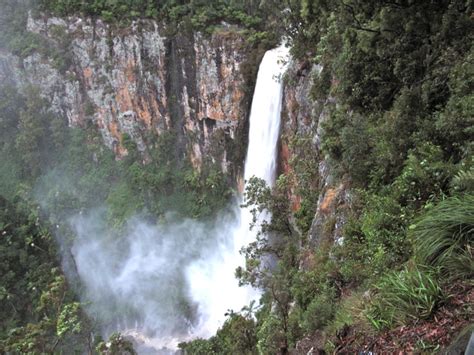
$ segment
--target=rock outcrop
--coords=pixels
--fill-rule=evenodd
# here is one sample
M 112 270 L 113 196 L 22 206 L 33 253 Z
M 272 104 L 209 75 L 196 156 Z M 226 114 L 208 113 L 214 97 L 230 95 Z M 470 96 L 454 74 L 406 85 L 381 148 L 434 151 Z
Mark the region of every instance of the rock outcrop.
M 246 127 L 254 77 L 242 73 L 245 66 L 257 68 L 260 57 L 251 52 L 240 34 L 236 30 L 224 25 L 211 36 L 189 31 L 169 33 L 165 25 L 149 20 L 136 21 L 124 29 L 101 21 L 76 17 L 62 18 L 44 16 L 40 18 L 29 16 L 27 30 L 45 44 L 45 49 L 34 52 L 23 58 L 0 51 L 0 80 L 15 83 L 20 87 L 32 84 L 40 87 L 42 95 L 50 101 L 52 110 L 67 118 L 70 126 L 85 126 L 91 121 L 100 132 L 106 145 L 114 150 L 119 159 L 128 153 L 122 139 L 127 135 L 135 142 L 145 159 L 153 159 L 152 149 L 161 135 L 172 133 L 175 139 L 175 152 L 177 159 L 190 161 L 198 171 L 207 160 L 219 165 L 237 181 L 242 172 L 242 165 L 245 157 Z M 290 176 L 291 197 L 294 211 L 300 210 L 302 197 L 298 193 L 299 177 L 295 170 L 294 161 L 311 154 L 312 171 L 318 171 L 313 182 L 319 193 L 319 199 L 309 233 L 311 242 L 318 244 L 324 238 L 339 239 L 345 219 L 344 209 L 350 204 L 350 192 L 346 184 L 334 181 L 329 164 L 321 152 L 322 123 L 327 119 L 330 107 L 335 104 L 329 96 L 325 101 L 311 100 L 311 88 L 315 77 L 317 81 L 321 68 L 310 64 L 293 62 L 285 77 L 280 158 L 280 170 Z M 295 139 L 307 141 L 304 145 L 291 144 Z
M 290 176 L 290 194 L 293 210 L 298 211 L 301 207 L 301 201 L 303 197 L 299 195 L 298 186 L 303 183 L 301 179 L 306 175 L 305 171 L 294 171 L 298 169 L 316 172 L 311 178 L 314 191 L 319 195 L 311 225 L 308 232 L 311 245 L 316 248 L 322 241 L 341 242 L 342 227 L 346 220 L 347 210 L 350 206 L 351 194 L 346 182 L 336 181 L 333 175 L 330 163 L 323 154 L 321 148 L 321 137 L 323 133 L 323 124 L 329 117 L 329 109 L 337 103 L 329 95 L 324 101 L 312 99 L 311 90 L 314 80 L 320 80 L 321 67 L 315 65 L 311 67 L 308 63 L 302 63 L 292 62 L 286 76 L 282 115 L 282 126 L 280 159 L 281 170 Z M 294 167 L 303 160 L 314 165 L 305 167 Z M 293 143 L 298 140 L 304 143 Z
M 9 53 L 0 53 L 0 80 L 9 80 L 21 87 L 30 84 L 40 87 L 42 95 L 50 101 L 52 110 L 66 117 L 70 126 L 83 126 L 92 121 L 99 130 L 106 145 L 113 149 L 119 158 L 127 154 L 123 141 L 124 135 L 128 135 L 135 143 L 146 159 L 152 158 L 149 153 L 158 136 L 171 131 L 177 139 L 176 154 L 178 159 L 189 159 L 198 171 L 207 158 L 221 165 L 222 171 L 229 171 L 235 177 L 244 158 L 232 152 L 236 140 L 245 142 L 245 126 L 250 99 L 246 93 L 253 83 L 245 80 L 241 70 L 241 65 L 249 59 L 249 49 L 241 35 L 236 31 L 224 25 L 211 36 L 206 37 L 198 33 L 187 31 L 167 36 L 167 26 L 150 20 L 135 21 L 128 28 L 118 28 L 102 21 L 75 17 L 64 18 L 50 17 L 34 18 L 30 16 L 26 28 L 48 47 L 22 58 L 15 57 Z

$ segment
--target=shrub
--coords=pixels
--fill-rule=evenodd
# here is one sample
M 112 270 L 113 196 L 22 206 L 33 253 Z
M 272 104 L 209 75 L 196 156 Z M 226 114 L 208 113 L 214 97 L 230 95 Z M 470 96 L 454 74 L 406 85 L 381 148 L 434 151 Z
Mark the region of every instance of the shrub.
M 283 328 L 281 320 L 277 316 L 273 315 L 269 315 L 262 324 L 259 328 L 257 335 L 258 342 L 257 347 L 259 354 L 276 354 L 281 353 L 281 345 L 286 343 L 286 335 Z
M 219 345 L 220 351 L 217 353 L 250 354 L 254 354 L 257 342 L 256 335 L 256 328 L 254 320 L 250 317 L 244 316 L 233 312 L 218 332 L 217 331 L 216 339 Z
M 411 256 L 411 245 L 405 233 L 407 211 L 393 197 L 374 194 L 362 193 L 359 194 L 361 205 L 357 209 L 362 209 L 362 213 L 349 216 L 344 226 L 343 231 L 344 242 L 340 245 L 335 245 L 333 252 L 339 263 L 343 281 L 353 285 L 359 285 L 371 278 L 380 276 L 388 269 L 392 268 L 406 261 Z
M 198 338 L 189 342 L 183 343 L 179 343 L 179 348 L 184 351 L 185 354 L 194 355 L 200 355 L 217 354 L 214 350 L 215 346 L 214 338 L 208 339 L 210 340 Z
M 336 309 L 333 320 L 328 324 L 324 330 L 328 338 L 326 342 L 325 349 L 327 353 L 334 353 L 335 349 L 335 345 L 339 342 L 341 337 L 348 332 L 349 328 L 357 329 L 357 331 L 371 336 L 374 332 L 369 323 L 367 318 L 364 313 L 365 309 L 365 305 L 370 295 L 366 293 L 368 292 L 356 291 L 345 297 L 336 305 Z
M 415 149 L 411 150 L 405 162 L 405 165 L 401 173 L 396 179 L 393 185 L 395 194 L 402 204 L 412 205 L 419 208 L 425 201 L 435 198 L 441 194 L 447 189 L 449 178 L 452 175 L 454 166 L 450 163 L 443 160 L 443 152 L 441 148 L 430 143 L 424 143 Z
M 133 344 L 128 340 L 123 337 L 120 333 L 113 333 L 109 338 L 108 342 L 102 342 L 97 346 L 96 351 L 100 354 L 112 354 L 135 355 L 137 354 L 133 348 Z
M 369 252 L 367 261 L 375 274 L 381 274 L 387 267 L 391 268 L 407 260 L 411 252 L 409 244 L 404 231 L 406 221 L 404 219 L 405 210 L 400 206 L 396 200 L 389 196 L 371 195 L 367 197 L 367 205 L 361 217 L 361 230 L 365 237 L 367 250 Z
M 471 166 L 467 169 L 461 169 L 452 179 L 450 185 L 451 185 L 451 189 L 455 192 L 463 191 L 468 192 L 474 192 L 474 166 Z M 472 159 L 474 160 L 474 156 Z
M 334 304 L 335 295 L 333 291 L 331 292 L 326 292 L 315 297 L 313 299 L 307 308 L 303 315 L 303 327 L 306 333 L 312 333 L 317 330 L 321 330 L 325 326 L 332 320 L 334 314 L 335 302 Z

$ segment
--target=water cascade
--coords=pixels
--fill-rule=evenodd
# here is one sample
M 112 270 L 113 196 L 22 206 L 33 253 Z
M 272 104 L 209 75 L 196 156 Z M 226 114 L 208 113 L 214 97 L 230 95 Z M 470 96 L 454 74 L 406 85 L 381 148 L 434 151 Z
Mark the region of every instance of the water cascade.
M 239 311 L 258 296 L 257 291 L 249 287 L 240 287 L 234 275 L 236 267 L 245 265 L 239 249 L 256 239 L 255 232 L 248 231 L 251 215 L 248 210 L 239 208 L 242 199 L 237 199 L 234 205 L 234 213 L 223 213 L 211 222 L 200 222 L 189 219 L 176 221 L 171 213 L 166 224 L 152 224 L 137 217 L 130 219 L 121 234 L 117 235 L 107 227 L 105 209 L 93 210 L 71 218 L 70 223 L 76 235 L 71 251 L 76 269 L 84 287 L 81 297 L 91 315 L 101 321 L 105 337 L 116 331 L 134 338 L 138 344 L 138 353 L 157 353 L 157 349 L 175 349 L 179 342 L 198 337 L 210 337 L 222 325 L 228 310 Z M 260 65 L 250 116 L 249 144 L 245 167 L 245 179 L 255 176 L 264 179 L 270 186 L 275 181 L 275 176 L 282 93 L 281 76 L 285 69 L 285 63 L 288 50 L 283 46 L 266 53 Z M 159 354 L 168 354 L 170 350 L 164 350 Z
M 217 251 L 214 256 L 191 265 L 187 273 L 190 286 L 190 296 L 198 304 L 201 315 L 201 324 L 196 328 L 199 336 L 210 336 L 221 326 L 224 313 L 230 309 L 239 311 L 257 297 L 257 291 L 249 287 L 239 287 L 234 275 L 236 267 L 244 265 L 245 259 L 240 253 L 241 248 L 247 245 L 256 239 L 256 231 L 250 231 L 249 226 L 253 216 L 248 209 L 238 207 L 243 201 L 239 200 L 237 206 L 240 215 L 230 232 L 231 240 L 222 244 L 223 248 Z M 285 70 L 288 59 L 288 49 L 282 44 L 280 47 L 267 51 L 263 58 L 259 68 L 251 109 L 249 133 L 249 142 L 245 165 L 245 172 L 244 177 L 246 181 L 255 176 L 264 180 L 270 186 L 274 185 L 277 162 L 277 145 L 279 136 L 282 95 L 282 76 Z

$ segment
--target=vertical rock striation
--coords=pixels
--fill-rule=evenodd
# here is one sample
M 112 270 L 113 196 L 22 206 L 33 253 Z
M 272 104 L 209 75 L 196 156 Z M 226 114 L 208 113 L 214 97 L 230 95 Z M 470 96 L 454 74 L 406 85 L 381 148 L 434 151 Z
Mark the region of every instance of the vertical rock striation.
M 309 230 L 309 241 L 315 247 L 324 241 L 339 242 L 341 237 L 341 227 L 345 223 L 351 195 L 349 187 L 346 183 L 335 180 L 331 171 L 330 163 L 323 154 L 321 148 L 321 137 L 323 133 L 322 123 L 329 118 L 329 111 L 335 102 L 329 95 L 324 101 L 311 99 L 311 88 L 314 81 L 319 79 L 322 68 L 315 65 L 311 67 L 308 63 L 292 62 L 286 75 L 284 91 L 284 96 L 280 158 L 281 170 L 290 176 L 290 196 L 295 213 L 301 208 L 301 201 L 303 197 L 298 194 L 298 185 L 302 183 L 295 172 L 295 161 L 303 159 L 315 165 L 307 168 L 317 172 L 317 178 L 313 179 L 319 194 L 318 200 L 311 226 Z M 292 144 L 297 139 L 304 139 L 308 142 L 303 145 Z
M 241 74 L 241 64 L 248 60 L 250 51 L 242 37 L 235 31 L 224 27 L 207 38 L 198 33 L 186 32 L 167 36 L 168 29 L 162 24 L 149 20 L 134 21 L 128 28 L 119 28 L 97 20 L 74 17 L 64 18 L 50 17 L 34 18 L 30 16 L 26 28 L 47 46 L 45 50 L 36 52 L 24 58 L 19 58 L 7 53 L 0 53 L 0 79 L 7 79 L 16 82 L 20 87 L 30 84 L 39 86 L 43 96 L 50 100 L 53 111 L 67 117 L 70 126 L 85 126 L 90 120 L 97 126 L 106 145 L 113 149 L 119 158 L 128 153 L 122 142 L 125 133 L 136 143 L 138 149 L 148 158 L 155 138 L 167 132 L 172 132 L 176 137 L 176 156 L 180 159 L 189 159 L 198 171 L 207 159 L 220 164 L 222 169 L 236 176 L 244 157 L 240 157 L 241 161 L 231 161 L 235 154 L 231 151 L 235 140 L 243 140 L 245 121 L 248 115 L 249 101 L 245 88 L 253 85 Z

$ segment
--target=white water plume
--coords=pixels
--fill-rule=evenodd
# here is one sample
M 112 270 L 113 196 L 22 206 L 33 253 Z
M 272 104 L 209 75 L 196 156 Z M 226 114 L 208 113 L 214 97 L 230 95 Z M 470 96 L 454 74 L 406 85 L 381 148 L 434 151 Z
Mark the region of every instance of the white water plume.
M 256 239 L 255 232 L 248 231 L 252 216 L 248 210 L 239 208 L 242 201 L 238 200 L 234 203 L 233 213 L 227 212 L 211 223 L 204 223 L 188 220 L 174 223 L 172 215 L 165 219 L 170 222 L 159 225 L 152 225 L 137 218 L 130 220 L 122 233 L 111 233 L 106 227 L 105 211 L 94 211 L 71 219 L 71 224 L 77 236 L 71 250 L 77 272 L 85 290 L 81 290 L 82 299 L 88 306 L 89 313 L 101 321 L 106 336 L 115 331 L 130 335 L 137 340 L 141 339 L 144 346 L 139 352 L 147 353 L 146 349 L 175 348 L 178 342 L 213 335 L 225 320 L 225 313 L 230 309 L 238 312 L 258 296 L 258 291 L 248 287 L 240 287 L 234 275 L 236 267 L 245 265 L 239 249 Z M 250 116 L 249 144 L 245 167 L 245 179 L 256 176 L 265 180 L 270 186 L 274 183 L 280 122 L 282 91 L 281 77 L 285 69 L 288 52 L 285 46 L 266 52 L 260 66 Z
M 137 218 L 131 219 L 120 234 L 111 232 L 107 226 L 105 210 L 94 210 L 89 213 L 72 218 L 70 222 L 76 234 L 71 251 L 77 272 L 85 289 L 81 292 L 82 301 L 86 304 L 89 314 L 100 321 L 105 337 L 117 331 L 132 337 L 144 347 L 151 347 L 155 349 L 175 349 L 179 341 L 185 341 L 202 334 L 194 332 L 200 322 L 199 305 L 191 300 L 188 294 L 189 287 L 185 272 L 187 266 L 217 252 L 226 250 L 229 246 L 226 237 L 237 217 L 225 214 L 212 223 L 203 223 L 188 219 L 176 222 L 174 216 L 168 216 L 169 223 L 151 224 Z
M 239 287 L 238 282 L 234 276 L 236 268 L 244 265 L 245 261 L 240 252 L 241 248 L 247 245 L 256 239 L 256 232 L 248 230 L 252 219 L 249 209 L 241 208 L 239 219 L 231 231 L 231 243 L 229 248 L 215 252 L 211 259 L 203 259 L 190 265 L 187 274 L 191 297 L 199 306 L 200 317 L 199 334 L 203 336 L 213 335 L 222 323 L 224 313 L 230 309 L 238 311 L 248 304 L 258 296 L 258 291 L 249 287 Z M 249 143 L 245 165 L 245 181 L 255 176 L 264 180 L 270 186 L 274 185 L 277 161 L 277 146 L 279 137 L 282 94 L 282 87 L 281 78 L 284 72 L 288 58 L 288 49 L 282 45 L 277 48 L 266 52 L 260 65 L 251 108 L 249 134 Z

